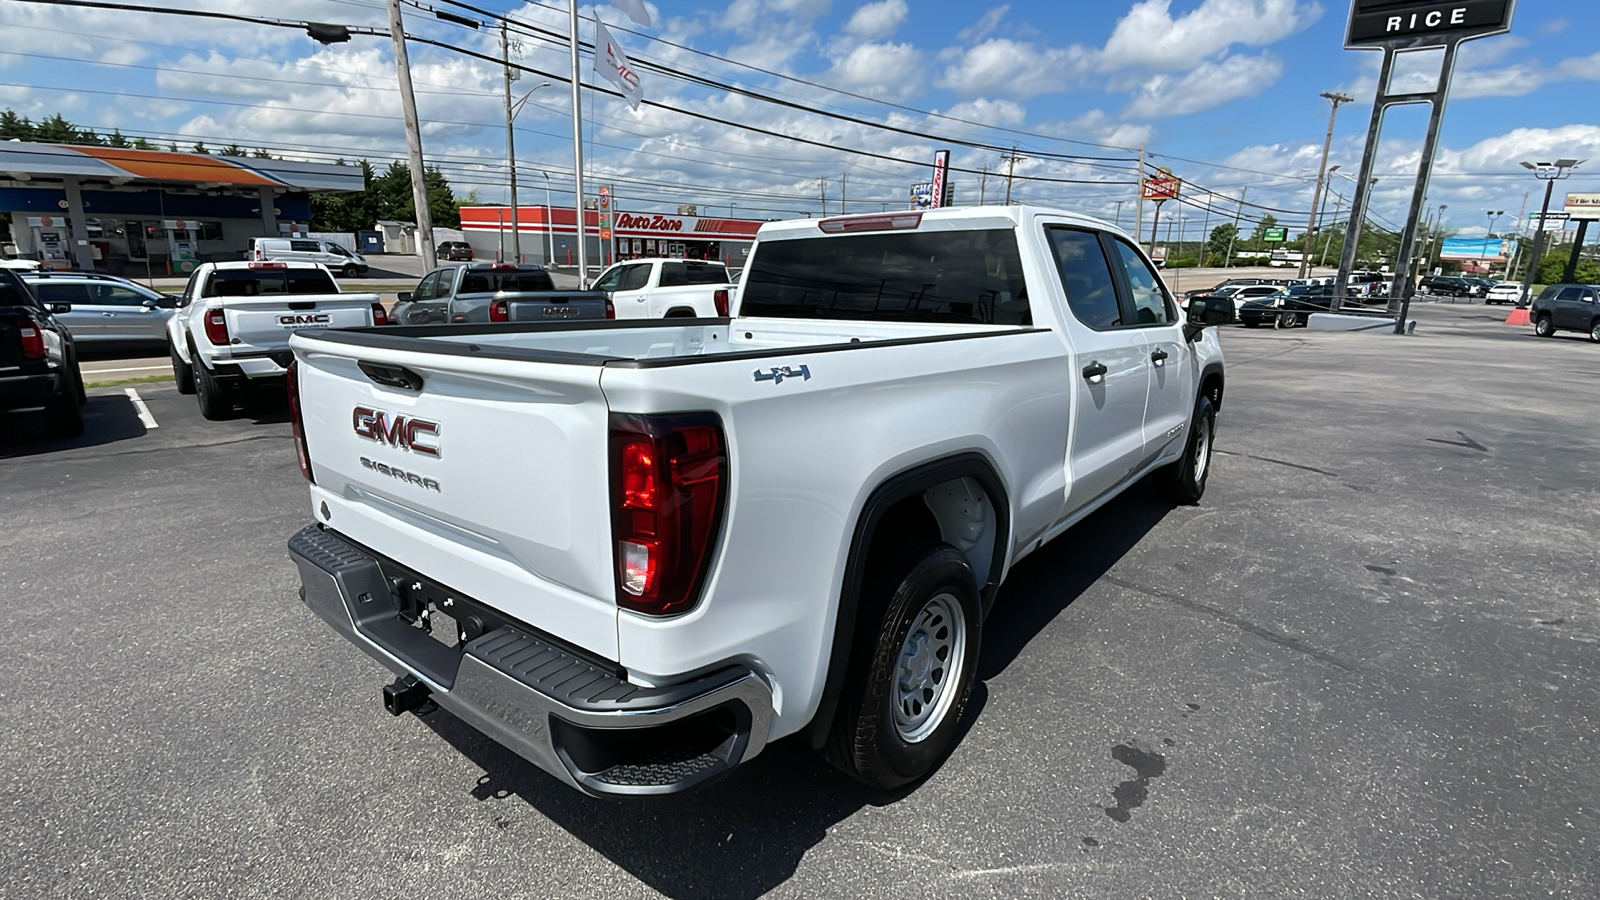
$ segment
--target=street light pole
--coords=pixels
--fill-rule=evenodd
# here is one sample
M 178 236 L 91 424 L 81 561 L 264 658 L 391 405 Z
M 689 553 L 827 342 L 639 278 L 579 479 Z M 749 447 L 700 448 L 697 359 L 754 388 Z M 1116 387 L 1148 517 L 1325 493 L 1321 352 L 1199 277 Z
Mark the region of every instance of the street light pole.
M 1344 103 L 1352 102 L 1353 98 L 1346 95 L 1333 92 L 1323 92 L 1319 95 L 1331 103 L 1330 116 L 1317 179 L 1312 200 L 1310 221 L 1306 235 L 1303 250 L 1308 250 L 1313 244 L 1317 226 L 1317 213 L 1327 169 L 1327 164 L 1338 107 Z M 1309 252 L 1302 252 L 1299 277 L 1305 279 L 1309 266 Z
M 1538 179 L 1546 181 L 1546 188 L 1539 218 L 1536 224 L 1531 254 L 1520 305 L 1527 305 L 1532 284 L 1538 275 L 1538 269 L 1543 253 L 1544 235 L 1547 224 L 1547 218 L 1554 182 L 1569 177 L 1572 171 L 1584 161 L 1567 158 L 1563 158 L 1550 162 L 1534 162 L 1522 161 L 1520 165 L 1532 171 Z
M 1424 252 L 1421 260 L 1422 266 L 1418 276 L 1426 276 L 1435 256 L 1441 249 L 1443 212 L 1448 208 L 1448 204 L 1440 204 L 1433 219 L 1433 228 L 1431 233 L 1424 232 L 1428 239 L 1424 246 Z
M 1495 211 L 1491 210 L 1486 212 L 1489 222 L 1485 237 L 1484 246 L 1484 261 L 1488 258 L 1487 254 L 1489 242 L 1493 236 L 1493 228 L 1495 223 L 1500 216 L 1504 214 L 1504 211 Z
M 554 264 L 553 222 L 552 213 L 550 177 L 544 170 L 540 171 L 546 182 L 545 227 L 547 235 L 547 254 L 545 260 L 546 268 Z
M 501 39 L 504 73 L 504 98 L 506 117 L 506 133 L 510 183 L 511 229 L 511 260 L 520 264 L 522 260 L 520 245 L 519 205 L 513 124 L 515 117 L 534 92 L 543 87 L 550 86 L 551 82 L 545 81 L 531 89 L 519 101 L 512 102 L 512 83 L 521 76 L 512 70 L 509 59 L 509 43 L 506 24 L 501 23 Z

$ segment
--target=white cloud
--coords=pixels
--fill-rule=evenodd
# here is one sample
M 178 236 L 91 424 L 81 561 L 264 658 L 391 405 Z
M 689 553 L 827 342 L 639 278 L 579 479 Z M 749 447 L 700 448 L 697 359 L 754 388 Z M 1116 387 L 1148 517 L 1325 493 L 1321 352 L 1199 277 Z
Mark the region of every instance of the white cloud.
M 855 37 L 865 40 L 881 39 L 890 35 L 902 24 L 909 14 L 909 8 L 905 0 L 881 0 L 860 6 L 851 16 L 844 27 L 845 32 Z
M 828 83 L 845 89 L 886 99 L 900 100 L 909 97 L 924 82 L 925 70 L 921 51 L 909 43 L 865 43 L 855 47 L 837 61 L 827 76 Z
M 1010 4 L 1003 4 L 987 10 L 979 20 L 971 26 L 957 33 L 957 40 L 966 43 L 970 43 L 982 40 L 995 30 L 1010 10 Z
M 1171 0 L 1141 0 L 1118 23 L 1099 55 L 1098 68 L 1106 72 L 1135 67 L 1164 70 L 1188 69 L 1236 44 L 1259 46 L 1271 44 L 1304 29 L 1321 16 L 1323 8 L 1315 3 L 1292 0 L 1206 0 L 1191 12 L 1175 19 L 1170 14 Z
M 1238 98 L 1256 96 L 1273 84 L 1282 73 L 1283 63 L 1272 54 L 1264 53 L 1257 56 L 1230 56 L 1216 62 L 1205 62 L 1181 76 L 1157 75 L 1147 81 L 1125 111 L 1130 118 L 1151 119 L 1187 115 L 1216 107 Z
M 1074 79 L 1087 70 L 1087 54 L 1081 47 L 1049 48 L 1002 38 L 991 38 L 963 52 L 957 61 L 946 68 L 938 81 L 938 85 L 968 96 L 992 94 L 1026 97 L 1038 94 L 1063 91 L 1073 86 Z
M 942 112 L 942 115 L 952 118 L 981 123 L 988 126 L 1016 127 L 1026 122 L 1026 109 L 1020 104 L 1010 100 L 977 98 L 957 104 Z

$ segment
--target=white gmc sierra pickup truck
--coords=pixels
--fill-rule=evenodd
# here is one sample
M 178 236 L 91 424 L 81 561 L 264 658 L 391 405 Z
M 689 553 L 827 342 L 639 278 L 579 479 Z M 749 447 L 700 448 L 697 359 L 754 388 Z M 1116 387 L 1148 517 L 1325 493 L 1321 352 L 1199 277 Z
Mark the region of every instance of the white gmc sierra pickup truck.
M 202 415 L 209 420 L 225 418 L 233 413 L 235 388 L 247 383 L 268 380 L 282 381 L 292 357 L 288 340 L 295 330 L 384 325 L 389 321 L 376 293 L 342 293 L 329 270 L 318 263 L 291 261 L 201 263 L 190 278 L 167 325 L 169 349 L 177 388 L 181 393 L 196 394 Z
M 727 316 L 729 309 L 729 298 L 733 288 L 727 269 L 721 262 L 652 258 L 620 261 L 604 271 L 595 281 L 593 290 L 608 292 L 618 319 Z
M 290 418 L 315 522 L 289 540 L 305 603 L 343 636 L 400 676 L 383 694 L 395 715 L 434 701 L 569 785 L 596 796 L 686 791 L 724 775 L 776 738 L 802 733 L 838 767 L 872 787 L 901 786 L 933 770 L 950 745 L 976 673 L 983 622 L 1010 567 L 1148 473 L 1178 502 L 1196 502 L 1205 488 L 1224 368 L 1214 324 L 1231 318 L 1231 303 L 1196 301 L 1186 320 L 1136 242 L 1107 223 L 1066 212 L 1007 206 L 780 222 L 762 226 L 730 318 L 338 330 L 294 335 Z

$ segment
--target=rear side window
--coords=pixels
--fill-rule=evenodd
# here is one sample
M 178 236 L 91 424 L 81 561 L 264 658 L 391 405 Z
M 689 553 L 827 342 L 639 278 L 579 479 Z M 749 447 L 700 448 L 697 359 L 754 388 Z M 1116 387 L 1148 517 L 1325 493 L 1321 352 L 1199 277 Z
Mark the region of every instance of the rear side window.
M 740 303 L 741 316 L 919 322 L 950 322 L 1007 325 L 1032 324 L 1016 237 L 1012 229 L 867 234 L 822 238 L 760 242 L 752 257 Z
M 534 271 L 468 271 L 463 275 L 458 294 L 514 292 L 554 291 L 554 287 L 552 279 L 547 272 L 540 270 Z
M 1562 289 L 1557 299 L 1565 301 L 1576 301 L 1581 299 L 1583 294 L 1583 289 L 1576 287 L 1569 287 Z
M 328 273 L 320 269 L 287 269 L 219 269 L 212 272 L 202 296 L 211 297 L 244 297 L 274 294 L 334 294 L 339 292 L 336 284 Z
M 1098 330 L 1121 326 L 1121 311 L 1113 278 L 1098 235 L 1093 232 L 1061 227 L 1050 227 L 1047 231 L 1064 291 L 1074 317 L 1088 327 Z
M 682 286 L 688 283 L 685 264 L 680 263 L 663 263 L 660 280 L 660 287 L 671 287 Z
M 87 304 L 92 302 L 89 293 L 87 284 L 81 283 L 63 283 L 35 282 L 34 291 L 41 302 L 48 303 L 60 303 Z
M 619 280 L 616 290 L 626 291 L 641 290 L 648 285 L 651 269 L 651 265 L 635 265 L 626 268 Z

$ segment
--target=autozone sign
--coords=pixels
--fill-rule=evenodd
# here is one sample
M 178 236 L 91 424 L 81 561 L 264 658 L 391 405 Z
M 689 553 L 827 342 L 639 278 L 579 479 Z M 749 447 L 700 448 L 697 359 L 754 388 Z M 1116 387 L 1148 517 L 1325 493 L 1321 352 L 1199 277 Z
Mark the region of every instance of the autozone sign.
M 619 229 L 631 229 L 655 231 L 682 232 L 686 226 L 683 219 L 666 217 L 661 215 L 638 215 L 622 213 L 617 215 L 615 225 Z

